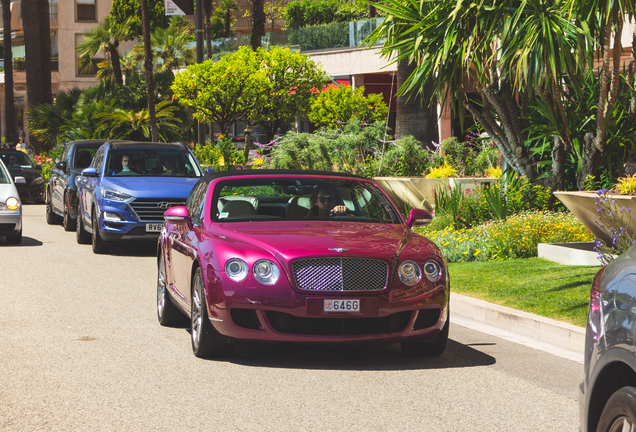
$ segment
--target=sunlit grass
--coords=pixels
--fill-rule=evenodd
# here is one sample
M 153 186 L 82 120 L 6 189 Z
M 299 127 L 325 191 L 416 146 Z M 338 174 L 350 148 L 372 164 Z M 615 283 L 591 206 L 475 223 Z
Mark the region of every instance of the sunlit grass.
M 584 327 L 587 319 L 590 285 L 595 274 L 601 267 L 573 266 L 562 265 L 540 258 L 529 258 L 500 261 L 449 263 L 449 272 L 451 283 L 451 291 L 515 309 Z

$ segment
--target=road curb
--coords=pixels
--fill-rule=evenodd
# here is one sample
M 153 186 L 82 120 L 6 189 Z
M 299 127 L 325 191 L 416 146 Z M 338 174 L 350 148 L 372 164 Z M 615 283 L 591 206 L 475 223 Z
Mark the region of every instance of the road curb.
M 509 308 L 455 293 L 451 293 L 450 299 L 451 317 L 458 317 L 467 322 L 472 322 L 489 326 L 546 344 L 578 355 L 584 355 L 585 329 L 577 326 Z

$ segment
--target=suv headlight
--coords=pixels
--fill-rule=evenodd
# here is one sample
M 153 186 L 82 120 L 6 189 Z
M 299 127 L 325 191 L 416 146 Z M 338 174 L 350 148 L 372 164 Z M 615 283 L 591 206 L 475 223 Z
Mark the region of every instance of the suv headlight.
M 278 266 L 273 262 L 267 259 L 263 259 L 256 262 L 253 266 L 253 274 L 256 280 L 261 283 L 267 285 L 271 285 L 275 284 L 278 280 L 280 276 L 280 270 Z
M 441 267 L 436 261 L 430 260 L 423 265 L 424 272 L 426 276 L 431 282 L 435 282 L 439 281 L 442 275 Z
M 124 193 L 108 188 L 104 186 L 100 186 L 100 191 L 103 198 L 109 200 L 128 203 L 135 199 L 134 197 Z
M 44 183 L 44 181 L 43 177 L 37 177 L 37 178 L 33 180 L 32 184 L 36 185 Z
M 245 279 L 249 272 L 247 264 L 243 260 L 236 258 L 232 258 L 226 262 L 225 269 L 226 274 L 233 280 L 239 282 Z
M 400 279 L 403 283 L 407 285 L 412 286 L 418 283 L 421 279 L 422 274 L 418 264 L 413 261 L 405 261 L 399 266 L 398 270 L 398 274 Z

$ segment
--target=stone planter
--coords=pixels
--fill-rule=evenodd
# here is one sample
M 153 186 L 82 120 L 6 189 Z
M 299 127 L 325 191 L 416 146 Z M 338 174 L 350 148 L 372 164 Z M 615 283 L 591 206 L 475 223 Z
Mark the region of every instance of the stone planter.
M 566 192 L 554 192 L 554 194 L 574 215 L 596 238 L 607 244 L 611 244 L 611 238 L 608 231 L 594 222 L 598 217 L 597 207 L 595 204 L 598 200 L 597 193 L 590 191 L 570 191 Z M 636 196 L 615 194 L 612 201 L 615 200 L 610 211 L 618 211 L 624 208 L 625 220 L 633 222 L 626 227 L 628 234 L 634 235 L 636 228 Z M 627 212 L 631 207 L 631 211 Z
M 493 178 L 477 178 L 473 177 L 459 178 L 430 179 L 422 177 L 374 177 L 373 179 L 390 197 L 400 210 L 404 210 L 409 207 L 412 208 L 422 208 L 432 212 L 433 208 L 433 192 L 435 187 L 442 185 L 453 188 L 460 187 L 465 190 L 468 189 L 483 188 L 490 184 L 494 183 L 497 179 Z

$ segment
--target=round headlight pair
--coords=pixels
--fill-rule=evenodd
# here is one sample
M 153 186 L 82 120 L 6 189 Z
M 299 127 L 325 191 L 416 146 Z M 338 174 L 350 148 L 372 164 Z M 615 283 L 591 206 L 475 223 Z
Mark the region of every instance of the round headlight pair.
M 16 210 L 19 208 L 20 204 L 19 200 L 18 199 L 14 197 L 11 197 L 6 200 L 6 207 L 10 210 Z
M 280 276 L 280 270 L 276 263 L 267 259 L 263 259 L 254 263 L 252 271 L 254 278 L 259 282 L 265 285 L 272 285 L 276 283 Z M 237 258 L 234 258 L 227 261 L 225 267 L 226 274 L 233 280 L 239 282 L 245 279 L 249 273 L 248 265 L 242 260 Z
M 413 261 L 407 260 L 400 265 L 398 269 L 398 274 L 401 281 L 407 285 L 412 286 L 420 282 L 422 275 L 419 265 Z M 441 277 L 441 267 L 436 261 L 430 260 L 425 263 L 423 267 L 426 278 L 432 282 L 437 282 Z

